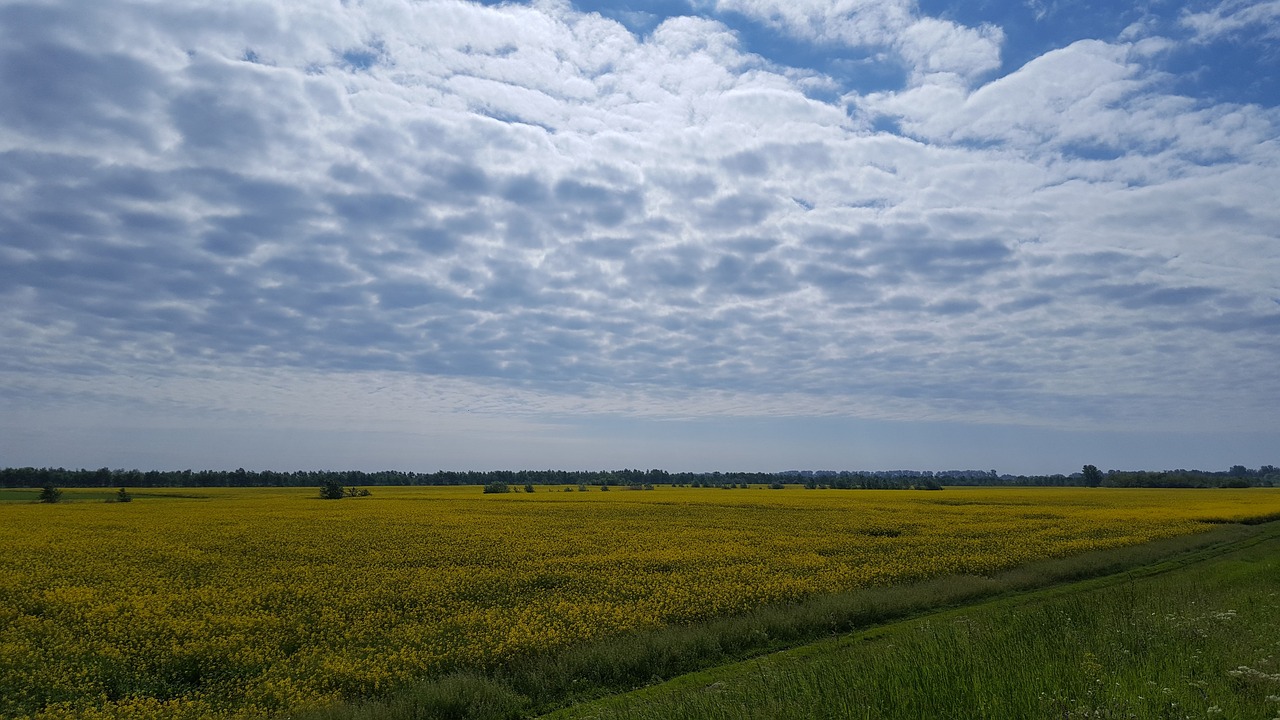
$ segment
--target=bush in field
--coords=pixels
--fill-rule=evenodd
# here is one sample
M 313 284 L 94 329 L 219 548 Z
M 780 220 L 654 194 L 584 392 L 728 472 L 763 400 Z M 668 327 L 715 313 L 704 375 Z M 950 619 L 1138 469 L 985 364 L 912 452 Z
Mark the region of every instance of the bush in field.
M 524 486 L 524 492 L 529 493 L 535 492 L 534 486 L 530 483 L 526 483 Z
M 118 491 L 114 498 L 114 502 L 123 503 L 131 502 L 133 498 L 123 486 Z
M 780 490 L 785 488 L 784 484 L 780 482 L 774 482 L 769 485 L 770 489 Z
M 43 486 L 39 496 L 38 501 L 42 503 L 57 503 L 61 501 L 62 495 L 62 490 L 53 486 L 48 484 Z
M 483 486 L 483 492 L 488 494 L 509 493 L 509 487 L 506 482 L 491 482 Z
M 323 499 L 328 499 L 332 500 L 341 499 L 346 496 L 346 491 L 339 481 L 333 479 L 324 481 L 320 488 L 320 497 Z

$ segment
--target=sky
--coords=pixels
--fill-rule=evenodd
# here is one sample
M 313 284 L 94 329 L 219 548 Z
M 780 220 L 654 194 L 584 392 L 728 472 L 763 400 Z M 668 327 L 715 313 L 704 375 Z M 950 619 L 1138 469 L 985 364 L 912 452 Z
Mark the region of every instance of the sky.
M 480 3 L 426 0 L 0 0 L 0 465 L 169 469 L 660 469 L 702 471 L 977 469 L 1028 475 L 1080 470 L 1256 467 L 1280 460 L 1280 1 L 1178 0 L 691 0 Z

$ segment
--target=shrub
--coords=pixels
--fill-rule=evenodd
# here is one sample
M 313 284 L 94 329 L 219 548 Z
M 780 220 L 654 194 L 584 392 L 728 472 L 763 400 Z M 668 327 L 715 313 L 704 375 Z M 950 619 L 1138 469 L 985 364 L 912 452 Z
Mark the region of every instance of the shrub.
M 57 503 L 61 501 L 62 495 L 62 490 L 46 483 L 42 488 L 39 496 L 38 501 L 42 503 Z
M 506 482 L 495 481 L 487 484 L 483 487 L 483 492 L 488 494 L 509 493 L 509 487 Z
M 325 499 L 333 500 L 340 499 L 346 496 L 345 488 L 336 480 L 325 480 L 320 487 L 320 498 Z
M 774 482 L 770 483 L 769 488 L 771 489 L 780 490 L 785 488 L 784 484 L 780 482 Z
M 131 502 L 133 498 L 124 487 L 120 487 L 114 499 L 115 502 L 122 503 Z
M 535 492 L 534 487 L 531 483 L 526 483 L 524 486 L 524 492 L 531 493 Z

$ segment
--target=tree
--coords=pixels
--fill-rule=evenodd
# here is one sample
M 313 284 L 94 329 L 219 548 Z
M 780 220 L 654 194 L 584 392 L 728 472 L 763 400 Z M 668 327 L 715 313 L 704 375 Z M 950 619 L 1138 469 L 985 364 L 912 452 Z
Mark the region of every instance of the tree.
M 131 502 L 133 498 L 124 487 L 120 487 L 115 497 L 115 502 L 122 503 Z
M 340 480 L 336 478 L 325 479 L 320 488 L 320 497 L 323 499 L 342 499 L 346 494 L 345 490 Z
M 1103 479 L 1103 475 L 1096 466 L 1089 464 L 1083 466 L 1082 472 L 1085 485 L 1089 487 L 1099 487 Z
M 62 491 L 50 484 L 46 484 L 42 488 L 38 501 L 41 503 L 59 503 L 62 497 Z

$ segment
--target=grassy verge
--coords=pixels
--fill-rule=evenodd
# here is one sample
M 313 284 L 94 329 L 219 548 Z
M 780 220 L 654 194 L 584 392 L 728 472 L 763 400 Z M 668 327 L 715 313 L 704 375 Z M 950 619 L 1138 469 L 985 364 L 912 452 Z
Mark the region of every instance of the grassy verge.
M 61 503 L 90 502 L 111 502 L 116 500 L 119 487 L 111 488 L 61 488 L 62 494 Z M 126 488 L 129 495 L 136 500 L 141 498 L 166 500 L 173 499 L 207 499 L 206 495 L 194 494 L 177 489 L 150 489 Z M 0 488 L 0 503 L 10 502 L 17 503 L 38 503 L 41 488 Z
M 936 614 L 684 677 L 676 681 L 557 712 L 551 717 L 609 720 L 744 718 L 1171 718 L 1280 718 L 1280 526 L 1263 527 L 1229 551 L 1192 564 L 1190 556 L 1117 577 Z
M 399 720 L 437 718 L 518 718 L 562 708 L 698 670 L 730 663 L 825 638 L 995 597 L 1017 594 L 1068 582 L 1166 563 L 1163 569 L 1204 557 L 1238 543 L 1254 541 L 1269 528 L 1225 525 L 1204 534 L 1171 539 L 1145 545 L 1035 563 L 990 577 L 953 576 L 905 586 L 866 589 L 783 606 L 762 608 L 742 616 L 627 635 L 546 654 L 518 658 L 498 667 L 465 670 L 403 689 L 389 698 L 294 714 L 299 720 Z M 723 706 L 733 711 L 708 717 L 743 717 L 736 699 L 702 693 L 708 708 Z M 607 703 L 600 707 L 588 706 L 587 713 L 620 713 L 624 710 Z M 792 717 L 830 716 L 826 711 L 814 713 L 818 705 Z M 653 714 L 633 717 L 662 717 L 673 706 Z M 912 674 L 913 660 L 900 667 Z M 945 717 L 949 715 L 927 713 L 918 716 Z M 954 717 L 972 717 L 968 712 Z

